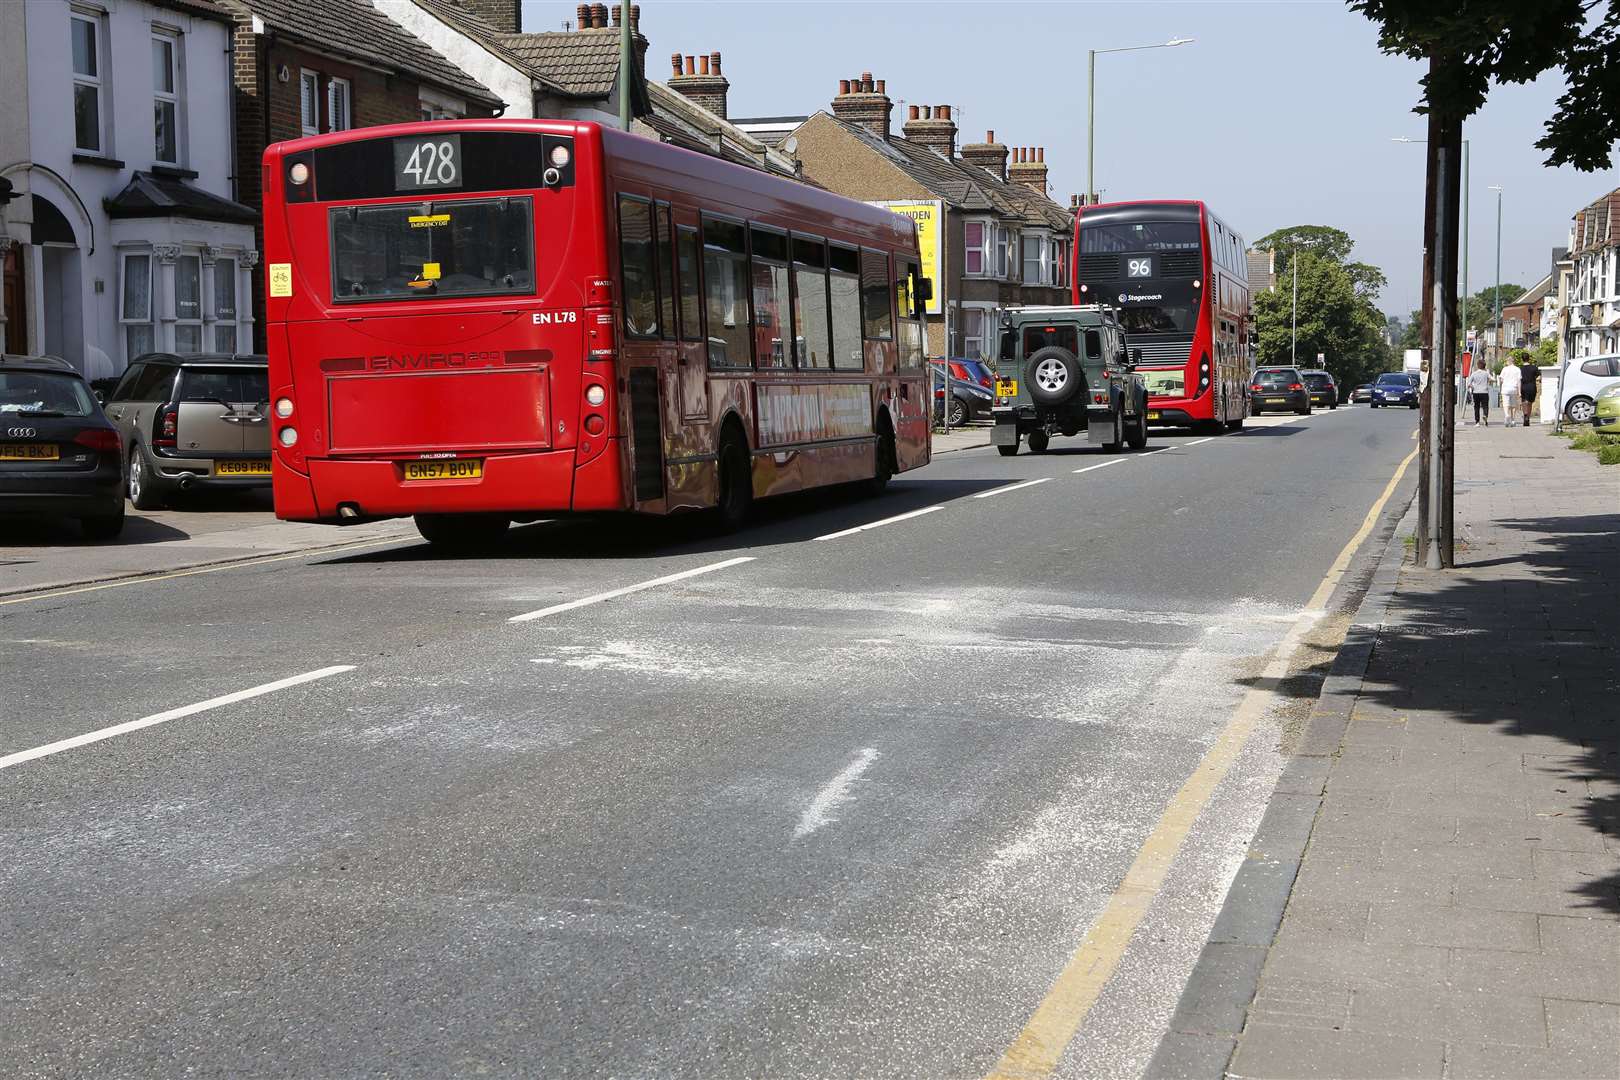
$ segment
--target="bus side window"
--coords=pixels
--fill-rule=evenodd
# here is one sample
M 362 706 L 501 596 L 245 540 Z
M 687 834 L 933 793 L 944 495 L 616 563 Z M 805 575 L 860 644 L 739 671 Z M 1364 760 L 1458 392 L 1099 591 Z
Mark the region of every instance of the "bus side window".
M 620 238 L 620 254 L 623 295 L 624 329 L 628 337 L 657 337 L 659 333 L 656 254 L 653 231 L 652 207 L 649 201 L 621 194 L 618 199 Z
M 710 366 L 720 368 L 746 368 L 752 365 L 749 336 L 749 285 L 745 227 L 739 223 L 705 217 L 703 221 L 703 281 L 706 305 L 708 358 Z
M 749 230 L 751 246 L 751 267 L 756 366 L 760 368 L 792 368 L 793 362 L 790 334 L 787 235 L 752 225 Z
M 659 328 L 664 339 L 672 340 L 676 337 L 675 296 L 672 259 L 675 254 L 672 242 L 670 204 L 660 202 L 655 207 L 657 272 L 660 304 L 659 309 Z
M 862 309 L 863 315 L 864 337 L 870 340 L 890 340 L 894 334 L 890 298 L 888 259 L 887 253 L 863 249 L 860 256 Z
M 1084 334 L 1086 355 L 1087 359 L 1100 359 L 1102 355 L 1102 335 L 1098 329 L 1087 329 Z
M 900 320 L 898 368 L 918 368 L 922 366 L 924 353 L 921 318 L 923 306 L 919 287 L 920 275 L 917 263 L 897 263 L 896 269 L 900 271 L 895 282 L 896 312 Z
M 832 313 L 832 344 L 830 350 L 835 370 L 864 370 L 865 364 L 862 343 L 862 326 L 860 296 L 860 252 L 834 243 L 829 246 L 829 283 Z
M 818 237 L 794 235 L 791 239 L 793 257 L 794 335 L 799 368 L 825 369 L 831 367 L 830 336 L 830 310 L 828 289 L 827 255 L 825 242 Z
M 678 285 L 680 308 L 680 328 L 682 340 L 690 342 L 702 340 L 701 297 L 698 269 L 699 265 L 699 249 L 697 229 L 680 224 L 677 228 Z

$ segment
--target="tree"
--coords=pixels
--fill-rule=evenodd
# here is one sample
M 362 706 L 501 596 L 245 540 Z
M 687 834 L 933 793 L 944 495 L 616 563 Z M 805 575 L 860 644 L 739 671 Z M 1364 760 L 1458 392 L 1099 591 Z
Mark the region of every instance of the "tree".
M 1255 249 L 1277 253 L 1276 272 L 1280 280 L 1287 272 L 1288 260 L 1296 251 L 1309 252 L 1321 255 L 1336 263 L 1346 263 L 1354 246 L 1350 236 L 1341 230 L 1327 226 L 1313 225 L 1301 225 L 1276 230 L 1254 242 Z
M 1297 346 L 1294 350 L 1294 317 L 1292 277 L 1285 283 L 1280 280 L 1278 290 L 1260 293 L 1254 303 L 1258 336 L 1257 361 L 1261 365 L 1290 363 L 1293 355 L 1302 366 L 1314 366 L 1319 353 L 1340 382 L 1351 385 L 1367 381 L 1388 365 L 1388 352 L 1383 340 L 1384 318 L 1359 292 L 1353 267 L 1332 256 L 1345 248 L 1302 249 L 1293 254 L 1298 261 L 1298 313 Z
M 1499 296 L 1501 307 L 1506 307 L 1526 291 L 1525 287 L 1514 284 L 1504 284 L 1500 286 L 1491 286 L 1480 290 L 1467 301 L 1467 328 L 1479 332 L 1494 326 L 1498 309 L 1496 301 Z
M 1532 354 L 1537 367 L 1553 367 L 1558 365 L 1558 339 L 1554 336 L 1549 335 L 1541 339 Z

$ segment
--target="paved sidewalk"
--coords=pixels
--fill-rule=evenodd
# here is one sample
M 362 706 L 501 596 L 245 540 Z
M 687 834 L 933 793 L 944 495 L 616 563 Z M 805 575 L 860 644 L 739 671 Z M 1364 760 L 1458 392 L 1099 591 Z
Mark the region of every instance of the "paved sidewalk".
M 1432 573 L 1410 565 L 1411 514 L 1401 526 L 1367 599 L 1374 613 L 1358 658 L 1353 631 L 1326 687 L 1148 1075 L 1271 1077 L 1620 1077 L 1620 467 L 1600 465 L 1539 427 L 1458 430 L 1457 497 L 1458 570 Z
M 932 435 L 932 450 L 935 455 L 966 449 L 990 446 L 991 424 L 971 424 L 964 427 L 953 427 L 948 435 L 942 430 L 935 430 Z

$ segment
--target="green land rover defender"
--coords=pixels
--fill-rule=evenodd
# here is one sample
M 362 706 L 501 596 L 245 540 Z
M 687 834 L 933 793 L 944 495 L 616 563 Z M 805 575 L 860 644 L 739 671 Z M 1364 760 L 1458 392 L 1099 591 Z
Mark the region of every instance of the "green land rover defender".
M 1021 439 L 1027 437 L 1031 452 L 1044 453 L 1053 434 L 1072 436 L 1087 431 L 1089 440 L 1112 454 L 1127 445 L 1136 450 L 1147 444 L 1147 392 L 1143 378 L 1134 372 L 1135 359 L 1127 355 L 1126 337 L 1112 309 L 1099 305 L 1016 307 L 1000 311 L 999 364 L 992 442 L 1003 456 L 1016 455 Z

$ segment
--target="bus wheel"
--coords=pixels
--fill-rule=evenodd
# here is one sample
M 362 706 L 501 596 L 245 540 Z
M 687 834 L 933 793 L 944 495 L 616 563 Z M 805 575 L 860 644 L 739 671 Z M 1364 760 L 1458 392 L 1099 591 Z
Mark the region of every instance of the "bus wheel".
M 1029 448 L 1032 453 L 1044 453 L 1049 447 L 1049 434 L 1043 430 L 1036 430 L 1029 433 L 1028 438 Z
M 744 525 L 750 513 L 753 500 L 751 462 L 746 446 L 736 434 L 728 433 L 723 439 L 718 457 L 719 473 L 719 496 L 717 508 L 721 528 L 727 532 L 735 531 Z
M 886 420 L 881 420 L 878 429 L 878 436 L 874 450 L 875 454 L 875 472 L 873 477 L 867 481 L 867 492 L 872 495 L 879 495 L 885 490 L 889 481 L 897 470 L 897 458 L 894 436 Z
M 499 542 L 508 530 L 510 519 L 501 514 L 463 513 L 459 514 L 416 514 L 413 521 L 422 537 L 436 548 L 448 551 L 463 552 L 487 548 Z

